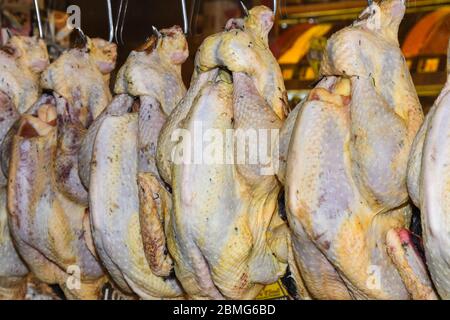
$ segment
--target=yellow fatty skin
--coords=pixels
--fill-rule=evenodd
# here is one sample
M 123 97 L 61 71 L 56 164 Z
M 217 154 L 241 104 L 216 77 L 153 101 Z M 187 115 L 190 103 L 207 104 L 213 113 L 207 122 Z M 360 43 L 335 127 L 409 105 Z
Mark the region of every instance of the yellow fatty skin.
M 368 269 L 370 265 L 369 252 L 366 241 L 365 236 L 366 229 L 355 214 L 352 218 L 350 218 L 343 222 L 337 237 L 334 244 L 334 252 L 338 270 L 345 270 L 345 276 L 352 282 L 356 284 L 363 284 L 362 288 L 366 287 L 366 283 L 368 276 Z
M 76 258 L 73 246 L 73 242 L 75 239 L 75 235 L 71 231 L 69 226 L 69 222 L 65 214 L 66 214 L 57 201 L 54 201 L 53 205 L 51 218 L 49 219 L 48 234 L 49 246 L 54 255 L 60 259 L 59 262 L 66 266 L 75 265 L 77 264 L 77 258 Z
M 262 23 L 268 14 L 274 15 L 267 7 L 261 6 L 252 9 L 248 18 L 245 19 L 243 30 L 237 29 L 229 30 L 209 37 L 204 41 L 197 54 L 196 59 L 197 73 L 206 71 L 221 66 L 227 67 L 231 72 L 243 72 L 252 77 L 259 92 L 264 97 L 278 117 L 282 120 L 286 119 L 287 111 L 287 96 L 281 70 L 276 60 L 271 53 L 268 47 L 266 32 L 270 31 L 265 29 L 269 26 Z M 252 61 L 251 65 L 247 61 Z
M 164 224 L 168 225 L 170 217 L 169 215 L 172 205 L 171 194 L 167 192 L 154 175 L 149 173 L 140 173 L 138 176 L 139 192 L 139 203 L 140 211 L 139 216 L 141 233 L 143 241 L 145 255 L 153 273 L 159 276 L 169 276 L 173 268 L 172 261 L 166 250 L 166 237 L 164 230 L 166 229 Z
M 143 253 L 142 240 L 140 229 L 139 214 L 140 213 L 136 212 L 132 214 L 131 218 L 128 223 L 128 229 L 127 238 L 126 242 L 130 251 L 130 256 L 132 260 L 132 265 L 141 266 L 146 266 L 142 269 L 147 269 L 147 262 Z
M 23 278 L 4 278 L 0 277 L 0 301 L 5 300 L 24 300 L 27 292 L 27 277 Z
M 237 222 L 234 230 L 230 231 L 232 234 L 217 263 L 218 268 L 213 268 L 212 275 L 215 283 L 224 295 L 231 299 L 245 299 L 245 297 L 253 297 L 255 284 L 250 281 L 250 277 L 248 267 L 249 256 L 253 246 L 253 240 L 250 229 L 248 227 L 248 222 L 245 216 L 241 216 Z
M 102 276 L 96 279 L 88 279 L 81 269 L 81 289 L 68 288 L 67 283 L 69 276 L 66 269 L 70 266 L 76 266 L 80 264 L 77 256 L 78 250 L 74 245 L 78 238 L 73 231 L 72 221 L 68 215 L 84 214 L 84 208 L 69 201 L 55 189 L 56 181 L 51 165 L 56 153 L 56 128 L 52 128 L 49 133 L 44 136 L 28 139 L 31 145 L 31 152 L 36 158 L 35 179 L 30 208 L 28 208 L 28 216 L 20 219 L 29 219 L 32 225 L 39 218 L 40 210 L 49 210 L 47 230 L 31 230 L 31 232 L 45 232 L 45 247 L 49 250 L 50 256 L 41 256 L 41 252 L 35 251 L 30 247 L 21 248 L 25 253 L 33 251 L 34 259 L 29 266 L 34 274 L 43 282 L 51 284 L 59 284 L 69 299 L 98 299 L 100 291 L 99 286 L 107 280 Z M 46 193 L 48 197 L 50 191 L 51 203 L 44 203 L 47 207 L 42 208 L 42 197 Z M 13 154 L 10 171 L 17 172 L 16 154 Z M 18 201 L 15 188 L 10 188 L 9 196 L 12 201 Z M 14 144 L 23 144 L 25 139 L 19 136 L 15 136 Z M 11 214 L 14 215 L 15 206 L 11 206 Z M 40 150 L 49 150 L 49 152 L 44 152 Z M 13 186 L 16 181 L 12 181 Z
M 328 42 L 321 71 L 323 76 L 337 76 L 341 78 L 334 86 L 323 87 L 319 84 L 311 93 L 310 100 L 317 100 L 330 103 L 336 107 L 342 107 L 336 94 L 345 96 L 344 103 L 349 102 L 349 117 L 347 128 L 341 128 L 349 133 L 349 139 L 344 146 L 345 170 L 352 190 L 348 199 L 348 213 L 339 223 L 335 234 L 332 225 L 329 231 L 333 232 L 330 249 L 320 248 L 338 271 L 347 286 L 355 298 L 390 298 L 407 297 L 407 293 L 394 266 L 387 257 L 384 237 L 390 228 L 407 227 L 410 216 L 402 207 L 407 203 L 406 176 L 402 176 L 403 168 L 407 162 L 411 143 L 423 119 L 423 114 L 407 68 L 398 45 L 397 35 L 398 27 L 404 13 L 404 4 L 396 0 L 382 1 L 380 13 L 366 11 L 371 20 L 373 15 L 381 15 L 381 26 L 366 25 L 366 19 L 360 19 L 351 26 L 336 33 Z M 316 203 L 303 203 L 294 194 L 295 184 L 286 189 L 291 201 L 292 216 L 302 224 L 311 239 L 317 236 L 313 231 L 323 229 L 324 225 L 319 217 L 311 217 L 318 208 Z M 392 147 L 388 143 L 385 149 L 393 159 L 380 173 L 387 175 L 387 184 L 384 180 L 376 181 L 377 173 L 370 169 L 378 169 L 366 160 L 377 159 L 377 145 L 392 142 Z M 370 275 L 367 270 L 373 263 L 381 263 L 383 275 L 389 278 L 382 285 L 382 289 L 374 289 L 367 285 Z M 310 190 L 301 192 L 308 199 L 314 199 L 318 191 L 313 176 L 310 181 L 303 181 L 302 186 Z M 370 121 L 373 116 L 379 116 L 381 125 L 377 127 L 371 126 L 365 127 L 364 122 Z M 319 153 L 314 145 L 300 150 L 315 155 Z M 320 172 L 321 163 L 308 166 L 317 176 Z M 397 130 L 383 130 L 384 120 Z M 310 162 L 314 162 L 314 157 L 303 157 Z M 318 126 L 326 125 L 316 118 Z M 391 5 L 400 10 L 390 11 Z M 372 134 L 377 134 L 378 142 L 374 138 Z M 291 154 L 296 150 L 291 146 Z M 303 174 L 308 178 L 310 173 Z M 389 181 L 391 172 L 393 177 Z
M 87 48 L 79 49 L 72 49 L 65 52 L 46 69 L 41 75 L 40 84 L 43 89 L 52 90 L 66 99 L 70 106 L 75 106 L 78 102 L 84 107 L 88 107 L 93 119 L 96 119 L 112 100 L 112 96 L 109 87 L 109 73 L 103 74 L 98 67 L 98 63 L 105 63 L 109 64 L 113 67 L 116 61 L 116 48 L 114 44 L 105 43 L 106 41 L 99 39 L 88 39 Z M 68 77 L 72 79 L 70 82 L 67 81 Z

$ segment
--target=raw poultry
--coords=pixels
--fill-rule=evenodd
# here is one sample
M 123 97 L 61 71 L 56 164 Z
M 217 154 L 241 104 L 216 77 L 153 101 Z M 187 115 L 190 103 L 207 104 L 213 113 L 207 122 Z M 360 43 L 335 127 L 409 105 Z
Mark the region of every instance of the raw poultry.
M 450 106 L 450 78 L 425 120 L 397 35 L 406 8 L 403 0 L 386 0 L 370 4 L 353 24 L 335 33 L 328 41 L 321 65 L 321 77 L 307 97 L 290 113 L 281 70 L 269 48 L 268 35 L 274 23 L 274 13 L 263 5 L 252 8 L 243 19 L 229 19 L 224 30 L 205 39 L 196 55 L 194 72 L 188 91 L 182 82 L 181 69 L 189 54 L 186 38 L 179 26 L 157 31 L 139 48 L 131 52 L 116 76 L 113 97 L 110 91 L 110 75 L 117 61 L 116 44 L 86 37 L 80 32 L 81 42 L 49 65 L 45 44 L 36 38 L 12 37 L 0 52 L 0 299 L 23 299 L 30 273 L 40 281 L 31 285 L 38 288 L 42 282 L 59 285 L 68 299 L 99 299 L 104 289 L 111 287 L 128 299 L 254 299 L 263 288 L 290 273 L 295 281 L 297 299 L 450 299 L 450 268 L 447 202 L 447 110 Z M 412 215 L 410 200 L 421 209 L 425 259 L 417 249 L 421 242 L 409 229 Z
M 36 37 L 13 36 L 6 40 L 0 52 L 0 145 L 2 145 L 8 133 L 24 112 L 31 108 L 38 98 L 40 94 L 39 76 L 48 64 L 48 56 L 46 47 L 44 42 Z M 0 299 L 19 299 L 24 298 L 25 294 L 28 270 L 16 251 L 12 242 L 10 235 L 7 218 L 6 188 L 7 180 L 1 169 L 0 172 Z
M 449 251 L 450 241 L 450 224 L 449 220 L 450 208 L 448 197 L 449 189 L 448 189 L 450 173 L 448 168 L 449 156 L 448 151 L 450 147 L 449 140 L 450 94 L 450 77 L 447 77 L 447 82 L 432 108 L 428 113 L 425 121 L 416 137 L 410 157 L 408 176 L 408 188 L 412 199 L 416 206 L 420 208 L 421 214 L 424 246 L 427 264 L 434 284 L 441 298 L 446 300 L 450 299 L 450 255 Z M 450 74 L 450 60 L 447 64 L 447 73 Z M 450 42 L 449 44 L 448 60 L 450 58 Z
M 111 93 L 109 89 L 109 75 L 115 67 L 117 56 L 117 49 L 115 44 L 106 41 L 98 38 L 91 39 L 80 34 L 82 44 L 80 49 L 75 48 L 65 52 L 54 62 L 46 69 L 41 78 L 41 86 L 45 89 L 55 91 L 66 100 L 69 105 L 79 109 L 80 119 L 87 128 L 101 113 L 111 101 Z
M 198 50 L 195 65 L 196 70 L 186 96 L 170 116 L 159 138 L 158 167 L 163 177 L 172 187 L 174 205 L 166 231 L 168 247 L 175 263 L 175 273 L 190 299 L 253 299 L 265 285 L 275 282 L 284 274 L 286 266 L 286 226 L 279 216 L 277 202 L 280 186 L 275 177 L 272 161 L 264 162 L 259 159 L 254 163 L 249 160 L 249 151 L 245 141 L 236 141 L 236 148 L 242 147 L 240 155 L 245 154 L 244 162 L 239 162 L 232 142 L 224 142 L 228 130 L 238 130 L 255 132 L 280 128 L 287 110 L 286 95 L 280 69 L 268 46 L 267 36 L 273 24 L 273 13 L 268 8 L 261 6 L 250 9 L 249 16 L 242 20 L 230 20 L 225 31 L 207 38 Z M 259 142 L 270 156 L 274 142 L 270 137 Z M 210 138 L 196 136 L 195 129 L 200 122 L 204 132 L 215 132 Z M 196 153 L 197 148 L 208 150 L 201 154 Z
M 288 111 L 287 95 L 280 68 L 276 60 L 268 48 L 268 35 L 273 25 L 273 12 L 265 6 L 259 6 L 252 9 L 250 14 L 245 20 L 245 26 L 243 19 L 231 19 L 227 24 L 224 32 L 213 35 L 205 39 L 198 51 L 196 57 L 194 74 L 190 85 L 190 89 L 182 103 L 175 111 L 168 120 L 160 135 L 157 162 L 159 171 L 166 182 L 170 184 L 172 164 L 171 157 L 175 142 L 171 138 L 171 134 L 188 113 L 192 103 L 205 81 L 204 77 L 199 79 L 199 74 L 223 65 L 233 72 L 248 75 L 252 81 L 254 86 L 280 120 L 284 120 Z M 242 75 L 241 81 L 249 80 Z M 239 29 L 245 27 L 246 31 Z
M 9 97 L 19 113 L 24 113 L 36 102 L 40 95 L 41 89 L 39 82 L 40 73 L 48 66 L 49 60 L 46 46 L 43 40 L 36 37 L 13 36 L 7 40 L 0 55 L 0 63 L 2 66 L 2 72 L 0 84 L 0 90 Z
M 106 279 L 93 247 L 90 244 L 88 197 L 78 175 L 78 153 L 88 126 L 100 114 L 110 101 L 111 97 L 108 85 L 108 74 L 114 67 L 116 58 L 115 45 L 102 40 L 86 38 L 83 47 L 72 49 L 64 53 L 44 71 L 41 77 L 41 87 L 52 91 L 53 96 L 45 100 L 21 117 L 19 127 L 14 133 L 10 152 L 8 194 L 9 223 L 12 236 L 19 252 L 29 268 L 38 279 L 49 284 L 58 284 L 64 292 L 67 298 L 95 299 L 99 297 L 101 288 Z
M 405 6 L 402 0 L 386 0 L 378 4 L 373 2 L 352 25 L 337 32 L 328 41 L 321 69 L 323 79 L 312 91 L 300 110 L 294 126 L 289 149 L 286 176 L 286 194 L 289 222 L 292 233 L 295 262 L 290 269 L 298 269 L 297 283 L 306 288 L 306 296 L 322 299 L 436 299 L 424 264 L 414 247 L 408 230 L 411 214 L 406 185 L 406 167 L 413 140 L 423 120 L 422 110 L 404 58 L 399 47 L 397 32 L 405 11 Z
M 117 286 L 124 292 L 129 294 L 133 293 L 144 299 L 168 299 L 181 298 L 184 294 L 173 274 L 172 260 L 167 251 L 164 229 L 167 224 L 168 212 L 171 208 L 171 196 L 160 178 L 155 162 L 157 143 L 159 132 L 169 115 L 183 96 L 186 90 L 181 77 L 181 66 L 188 57 L 187 41 L 180 27 L 159 30 L 156 36 L 152 36 L 141 48 L 132 52 L 118 74 L 115 87 L 116 97 L 111 105 L 92 127 L 97 133 L 88 133 L 96 139 L 90 147 L 88 143 L 83 149 L 88 155 L 91 150 L 92 159 L 89 172 L 84 171 L 84 179 L 89 185 L 89 193 L 91 212 L 91 221 L 94 242 L 100 258 Z
M 0 116 L 0 145 L 3 145 L 6 138 L 10 130 L 20 117 L 20 115 L 30 110 L 40 97 L 42 89 L 40 83 L 40 75 L 49 63 L 49 59 L 46 46 L 44 41 L 35 37 L 13 36 L 3 40 L 6 42 L 0 51 L 0 64 L 1 68 L 0 79 L 0 99 L 1 103 Z M 6 172 L 0 171 L 0 184 L 6 186 Z

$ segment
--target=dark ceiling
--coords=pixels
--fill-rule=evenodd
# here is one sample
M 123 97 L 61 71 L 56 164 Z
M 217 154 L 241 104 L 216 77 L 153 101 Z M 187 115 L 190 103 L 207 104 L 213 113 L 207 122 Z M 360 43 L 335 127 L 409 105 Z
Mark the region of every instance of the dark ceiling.
M 119 66 L 124 62 L 130 51 L 142 44 L 152 32 L 152 24 L 158 28 L 170 27 L 175 24 L 183 25 L 182 13 L 180 0 L 128 0 L 128 7 L 123 32 L 124 45 L 119 45 L 119 53 L 118 64 Z M 70 4 L 78 5 L 81 9 L 81 23 L 83 31 L 90 37 L 97 37 L 108 38 L 109 31 L 107 9 L 107 0 L 46 0 L 46 6 L 64 11 Z M 189 34 L 188 39 L 190 50 L 190 57 L 183 67 L 183 75 L 185 80 L 188 84 L 193 68 L 193 62 L 196 49 L 206 35 L 198 34 Z M 192 28 L 196 25 L 198 14 L 198 8 L 200 8 L 202 3 L 209 0 L 186 0 L 188 15 L 195 17 L 191 21 Z M 116 19 L 121 0 L 112 0 L 114 19 Z M 249 7 L 254 3 L 260 1 L 246 0 L 244 3 Z M 235 1 L 233 0 L 223 0 L 226 1 Z
M 119 57 L 118 66 L 122 64 L 131 50 L 137 47 L 151 35 L 152 31 L 152 25 L 161 28 L 177 24 L 181 26 L 183 25 L 181 6 L 179 0 L 166 0 L 162 1 L 152 0 L 128 0 L 128 7 L 123 32 L 124 45 L 119 45 Z M 56 0 L 50 1 L 46 0 L 46 6 L 64 11 L 70 4 L 78 5 L 81 9 L 81 27 L 86 34 L 91 37 L 101 37 L 107 39 L 109 34 L 107 6 L 106 0 Z M 114 19 L 116 19 L 120 4 L 120 0 L 112 0 Z M 192 69 L 192 58 L 187 63 L 184 72 L 187 81 Z M 192 1 L 187 0 L 188 9 Z

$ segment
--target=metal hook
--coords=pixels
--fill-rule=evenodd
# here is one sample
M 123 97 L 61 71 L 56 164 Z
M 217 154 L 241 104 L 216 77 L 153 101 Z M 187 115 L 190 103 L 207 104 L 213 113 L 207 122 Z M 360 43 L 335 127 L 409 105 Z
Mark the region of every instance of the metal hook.
M 85 34 L 82 30 L 81 28 L 75 28 L 80 34 L 80 35 L 82 39 L 82 40 L 86 42 L 87 40 L 87 38 Z
M 121 0 L 117 19 L 117 24 L 115 30 L 115 36 L 117 43 L 124 44 L 123 39 L 123 32 L 126 15 L 127 10 L 128 6 L 128 0 L 125 0 L 125 5 L 123 5 L 124 0 Z M 120 31 L 119 28 L 119 24 L 120 26 Z
M 47 16 L 47 23 L 44 25 L 46 26 L 45 28 L 48 33 L 49 31 L 50 37 L 50 39 L 51 43 L 55 43 L 55 36 L 56 38 L 55 31 L 55 17 L 51 9 L 52 5 L 53 5 L 53 1 L 50 0 L 47 4 L 47 8 L 46 12 Z
M 247 8 L 243 2 L 244 1 L 240 1 L 241 6 L 244 12 L 245 16 L 249 16 L 249 12 Z
M 9 28 L 5 28 L 6 33 L 9 39 L 10 38 L 13 36 L 13 35 L 10 29 Z
M 200 1 L 192 0 L 191 5 L 189 19 L 189 26 L 190 32 L 196 32 L 197 30 L 197 20 L 196 18 L 200 9 Z
M 39 32 L 39 37 L 42 39 L 44 37 L 43 33 L 43 29 L 41 19 L 39 5 L 38 0 L 34 0 L 34 4 L 36 12 L 37 19 Z
M 125 0 L 125 5 L 123 13 L 122 22 L 120 30 L 120 37 L 122 45 L 124 44 L 123 37 L 123 31 L 125 23 L 125 20 L 127 12 L 128 4 L 128 0 Z
M 184 33 L 187 34 L 189 33 L 189 23 L 186 6 L 186 0 L 181 0 L 182 12 L 183 19 Z
M 111 0 L 107 0 L 108 15 L 109 27 L 109 42 L 112 42 L 114 39 L 114 27 L 113 14 L 112 9 Z
M 88 42 L 87 37 L 81 29 L 81 28 L 76 27 L 73 29 L 77 32 L 76 35 L 80 37 L 75 38 L 74 47 L 75 48 L 85 48 Z
M 159 38 L 163 37 L 162 36 L 162 35 L 158 29 L 154 26 L 152 26 L 153 33 Z

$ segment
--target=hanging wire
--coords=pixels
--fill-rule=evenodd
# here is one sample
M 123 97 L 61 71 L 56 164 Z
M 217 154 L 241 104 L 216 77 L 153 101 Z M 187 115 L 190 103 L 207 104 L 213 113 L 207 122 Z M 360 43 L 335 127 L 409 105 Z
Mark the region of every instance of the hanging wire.
M 107 0 L 108 15 L 109 29 L 109 42 L 112 42 L 114 39 L 114 25 L 112 7 L 111 0 Z
M 181 0 L 182 12 L 183 20 L 183 24 L 184 28 L 183 29 L 185 34 L 188 34 L 189 32 L 189 21 L 187 13 L 186 4 L 186 0 Z
M 162 35 L 159 31 L 155 26 L 152 26 L 152 30 L 154 34 L 155 35 L 159 38 L 163 37 L 162 36 Z
M 125 22 L 127 12 L 128 4 L 128 0 L 125 0 L 125 4 L 123 14 L 122 22 L 120 30 L 120 37 L 122 45 L 124 44 L 123 37 L 123 33 Z
M 49 33 L 50 35 L 50 39 L 51 43 L 55 43 L 56 32 L 55 25 L 55 16 L 52 10 L 53 6 L 53 1 L 51 0 L 47 3 L 46 13 L 47 15 L 47 21 L 45 25 L 45 30 L 47 34 Z
M 75 47 L 77 47 L 82 48 L 86 46 L 87 42 L 87 37 L 84 32 L 83 32 L 81 28 L 76 27 L 76 28 L 73 29 L 77 32 L 78 37 L 75 39 L 80 39 L 76 41 Z
M 249 12 L 247 8 L 243 2 L 244 1 L 240 1 L 241 6 L 244 12 L 245 16 L 248 16 L 249 14 Z
M 286 16 L 287 14 L 287 8 L 286 10 L 287 4 L 287 0 L 280 0 L 280 15 Z
M 189 29 L 191 33 L 196 32 L 197 32 L 197 18 L 199 14 L 200 8 L 200 1 L 192 0 L 192 1 L 189 19 Z
M 115 30 L 115 37 L 118 44 L 120 43 L 120 44 L 124 45 L 123 36 L 123 32 L 125 21 L 128 5 L 128 0 L 121 0 L 118 14 L 116 27 Z
M 38 0 L 34 0 L 34 2 L 36 13 L 38 25 L 39 33 L 39 37 L 42 39 L 44 37 L 43 33 L 43 29 L 41 19 L 39 5 Z

